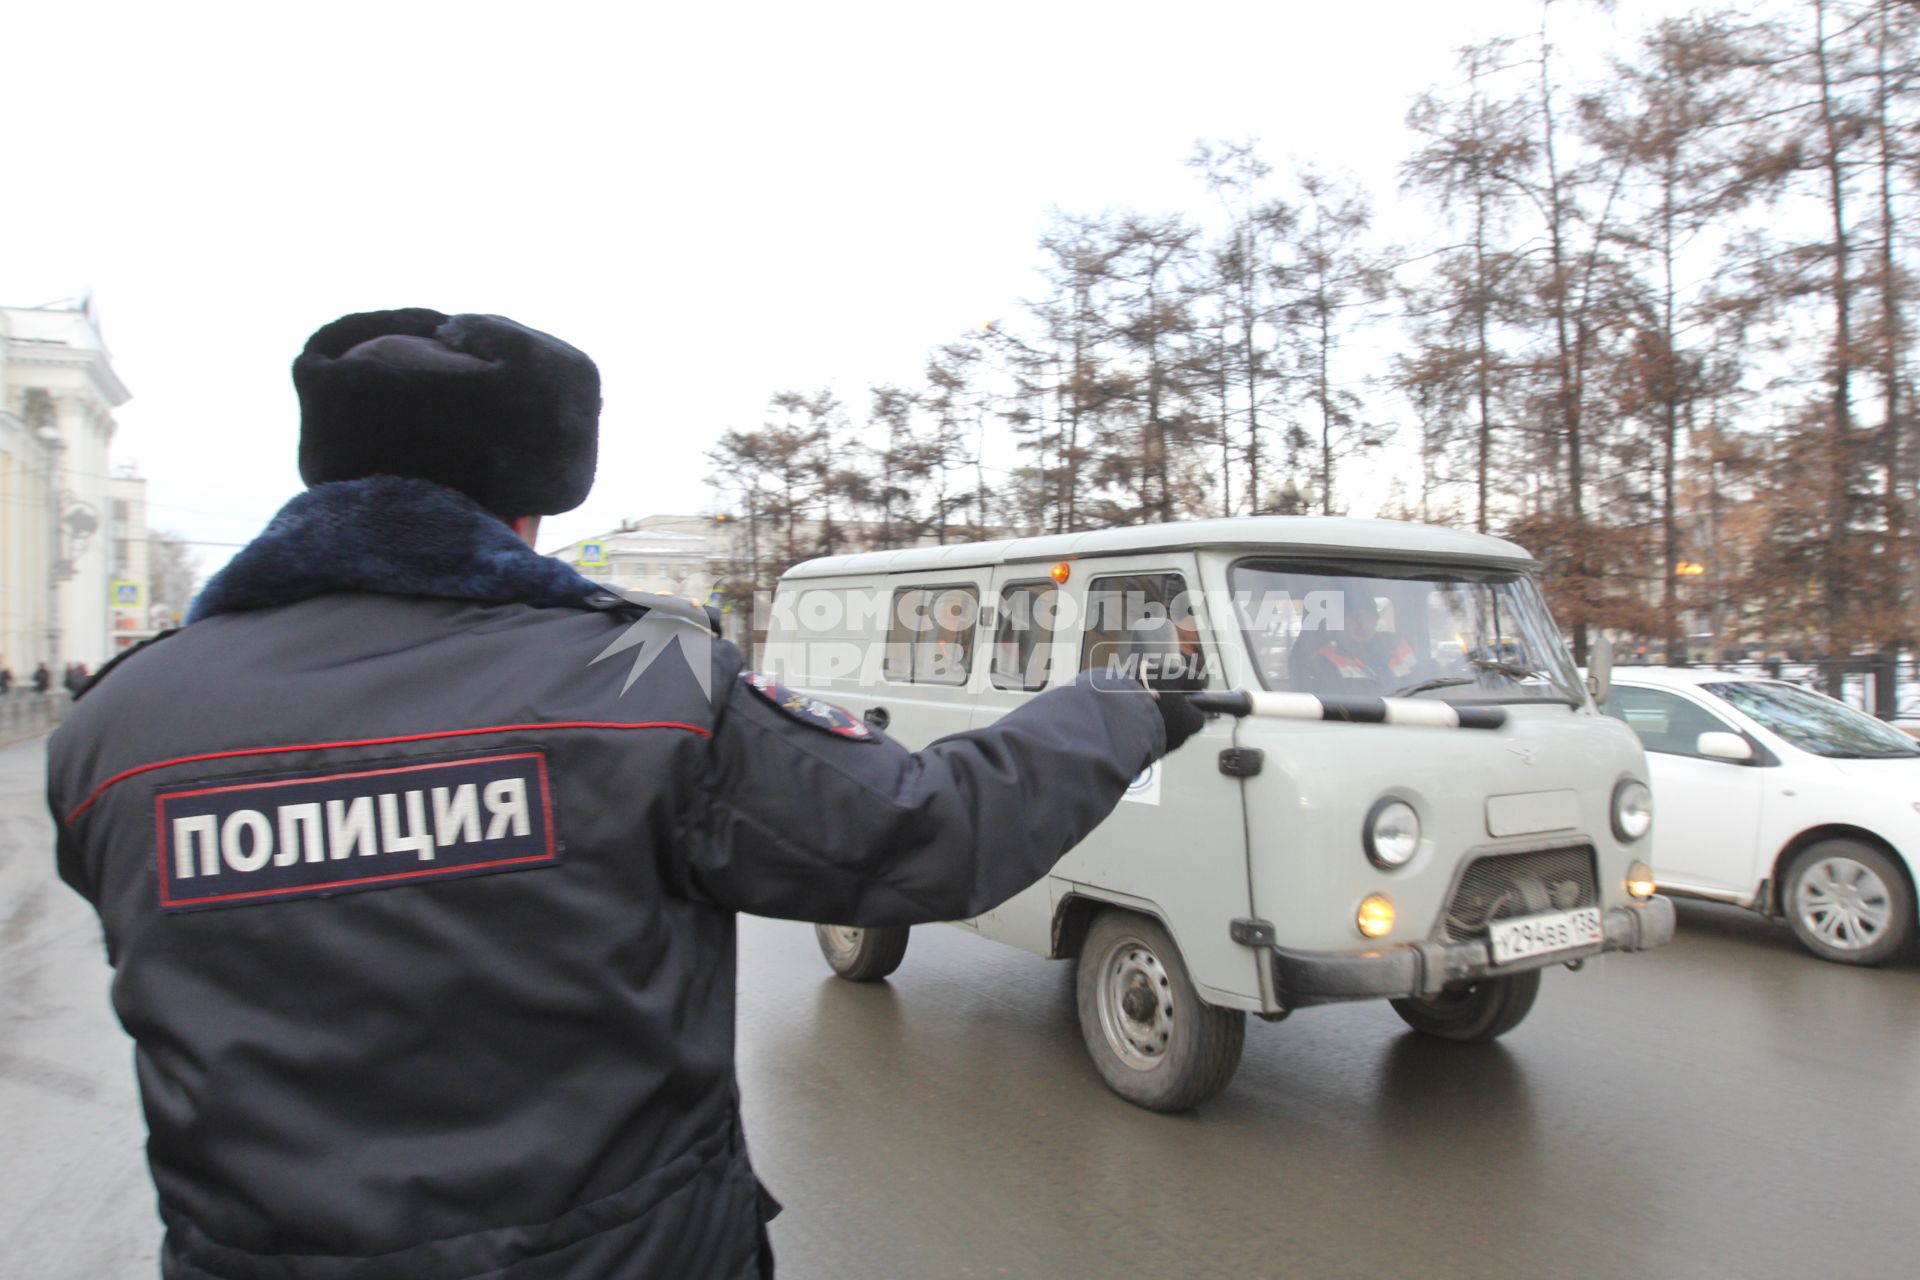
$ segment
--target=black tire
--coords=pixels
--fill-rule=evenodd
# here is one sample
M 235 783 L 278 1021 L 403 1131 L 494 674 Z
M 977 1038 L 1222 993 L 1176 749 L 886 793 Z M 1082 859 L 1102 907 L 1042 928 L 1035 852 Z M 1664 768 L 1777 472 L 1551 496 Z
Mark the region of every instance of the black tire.
M 886 978 L 900 966 L 907 948 L 910 931 L 907 927 L 862 928 L 850 926 L 815 924 L 816 940 L 825 959 L 839 977 L 854 982 L 872 982 Z
M 1175 944 L 1159 922 L 1136 913 L 1110 908 L 1099 913 L 1088 931 L 1077 960 L 1076 993 L 1080 1028 L 1089 1053 L 1104 1082 L 1125 1100 L 1154 1111 L 1171 1112 L 1193 1108 L 1224 1089 L 1236 1071 L 1244 1046 L 1245 1014 L 1205 1004 L 1198 995 Z
M 1847 838 L 1819 841 L 1797 854 L 1787 872 L 1781 907 L 1798 940 L 1815 956 L 1838 963 L 1867 966 L 1884 963 L 1901 953 L 1914 937 L 1915 906 L 1912 892 L 1899 865 L 1882 848 Z
M 1408 997 L 1389 1001 L 1397 1014 L 1414 1030 L 1435 1038 L 1461 1043 L 1487 1043 L 1507 1033 L 1522 1022 L 1535 1003 L 1541 983 L 1541 971 L 1537 969 L 1509 975 L 1485 978 L 1459 988 L 1444 990 L 1434 997 Z

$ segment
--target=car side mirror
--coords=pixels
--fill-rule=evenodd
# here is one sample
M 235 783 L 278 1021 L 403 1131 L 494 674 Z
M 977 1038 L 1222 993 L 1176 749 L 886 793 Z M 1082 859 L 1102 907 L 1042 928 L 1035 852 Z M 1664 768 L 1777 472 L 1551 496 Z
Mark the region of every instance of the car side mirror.
M 1605 704 L 1610 694 L 1610 677 L 1614 656 L 1612 642 L 1608 637 L 1601 636 L 1590 649 L 1588 665 L 1587 686 L 1595 705 Z
M 1710 731 L 1699 734 L 1696 744 L 1696 750 L 1699 755 L 1709 758 L 1741 763 L 1752 762 L 1755 754 L 1751 742 L 1739 734 L 1721 731 Z

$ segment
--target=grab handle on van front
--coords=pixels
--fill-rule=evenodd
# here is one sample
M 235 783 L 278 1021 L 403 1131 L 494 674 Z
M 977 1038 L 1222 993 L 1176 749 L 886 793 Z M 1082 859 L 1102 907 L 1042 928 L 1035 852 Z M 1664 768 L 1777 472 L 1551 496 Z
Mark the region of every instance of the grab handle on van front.
M 1497 729 L 1505 725 L 1508 713 L 1502 706 L 1466 706 L 1448 702 L 1384 697 L 1334 696 L 1324 697 L 1302 693 L 1235 690 L 1230 692 L 1205 692 L 1188 695 L 1193 706 L 1203 712 L 1285 719 L 1337 721 L 1483 729 Z

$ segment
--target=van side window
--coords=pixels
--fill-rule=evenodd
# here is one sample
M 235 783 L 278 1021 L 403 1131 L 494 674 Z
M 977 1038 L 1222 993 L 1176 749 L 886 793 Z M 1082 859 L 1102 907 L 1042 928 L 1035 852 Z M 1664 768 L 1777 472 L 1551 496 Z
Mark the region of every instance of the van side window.
M 1204 682 L 1198 636 L 1183 575 L 1175 573 L 1112 576 L 1093 580 L 1088 587 L 1086 623 L 1080 657 L 1080 671 L 1098 668 L 1134 678 L 1145 678 L 1167 674 L 1160 668 L 1184 662 L 1186 674 Z
M 973 586 L 935 586 L 898 588 L 893 597 L 888 641 L 883 666 L 884 677 L 891 681 L 960 686 L 968 682 L 979 610 L 978 592 Z
M 1049 580 L 1007 584 L 1001 593 L 991 672 L 992 685 L 1000 690 L 1035 691 L 1045 688 L 1050 678 L 1050 665 L 1059 589 Z

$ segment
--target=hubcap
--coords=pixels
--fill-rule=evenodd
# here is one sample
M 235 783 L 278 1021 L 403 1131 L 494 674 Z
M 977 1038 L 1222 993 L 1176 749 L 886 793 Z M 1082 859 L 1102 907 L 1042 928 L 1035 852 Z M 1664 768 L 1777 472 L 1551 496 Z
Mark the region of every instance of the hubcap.
M 835 956 L 844 959 L 853 957 L 859 949 L 864 932 L 860 927 L 833 925 L 821 925 L 820 930 L 821 935 Z
M 1107 1045 L 1121 1061 L 1138 1070 L 1151 1070 L 1164 1060 L 1173 1029 L 1174 1009 L 1166 970 L 1153 951 L 1137 939 L 1124 939 L 1111 946 L 1100 961 L 1097 998 L 1100 1026 Z
M 1814 864 L 1800 880 L 1796 893 L 1795 908 L 1799 922 L 1813 936 L 1837 950 L 1854 951 L 1869 947 L 1883 936 L 1892 914 L 1894 901 L 1887 885 L 1870 867 L 1847 857 L 1831 857 Z

